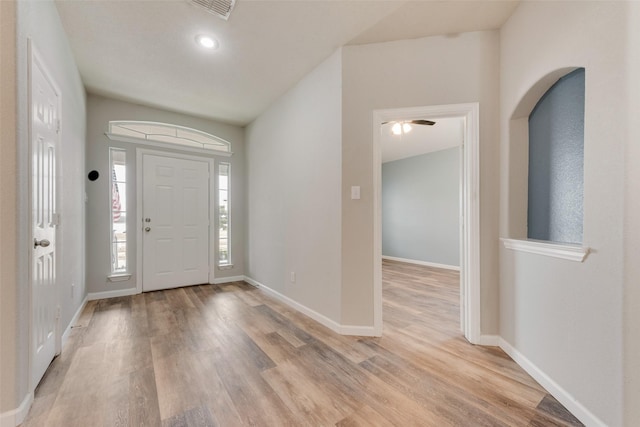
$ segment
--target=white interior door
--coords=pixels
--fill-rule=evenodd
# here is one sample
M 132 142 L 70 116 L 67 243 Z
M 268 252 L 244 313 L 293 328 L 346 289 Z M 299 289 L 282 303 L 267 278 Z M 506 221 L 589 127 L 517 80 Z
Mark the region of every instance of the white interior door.
M 32 196 L 31 205 L 32 237 L 32 325 L 31 329 L 32 373 L 33 387 L 38 384 L 56 353 L 58 309 L 56 282 L 56 159 L 59 140 L 60 95 L 37 54 L 30 48 L 30 118 L 29 122 L 32 158 L 31 179 L 31 190 Z
M 144 154 L 143 159 L 143 291 L 149 291 L 197 284 L 208 283 L 209 263 L 209 162 Z

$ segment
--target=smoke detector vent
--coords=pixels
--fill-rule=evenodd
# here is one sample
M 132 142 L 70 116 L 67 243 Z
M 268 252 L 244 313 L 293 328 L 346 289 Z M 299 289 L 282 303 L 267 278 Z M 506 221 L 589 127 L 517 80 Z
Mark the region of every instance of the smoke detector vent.
M 191 0 L 191 2 L 199 7 L 203 8 L 210 13 L 220 17 L 227 21 L 235 5 L 236 0 Z

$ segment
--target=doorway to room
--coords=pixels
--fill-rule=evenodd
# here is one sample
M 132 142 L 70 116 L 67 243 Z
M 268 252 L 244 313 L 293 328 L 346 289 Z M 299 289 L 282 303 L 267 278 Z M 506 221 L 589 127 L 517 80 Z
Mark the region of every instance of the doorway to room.
M 460 328 L 471 343 L 480 343 L 480 302 L 479 279 L 479 156 L 478 103 L 405 108 L 374 111 L 374 159 L 373 163 L 374 177 L 374 318 L 376 332 L 381 335 L 383 318 L 382 308 L 383 302 L 382 291 L 382 124 L 405 123 L 411 121 L 458 119 L 462 126 L 462 143 L 460 151 L 460 184 L 459 247 L 460 283 L 459 289 L 460 301 Z
M 460 118 L 442 118 L 435 120 L 402 120 L 385 123 L 380 128 L 382 174 L 382 267 L 385 331 L 409 323 L 416 327 L 422 323 L 421 335 L 436 333 L 440 330 L 460 334 L 460 271 L 461 209 L 461 148 L 464 137 L 464 120 Z

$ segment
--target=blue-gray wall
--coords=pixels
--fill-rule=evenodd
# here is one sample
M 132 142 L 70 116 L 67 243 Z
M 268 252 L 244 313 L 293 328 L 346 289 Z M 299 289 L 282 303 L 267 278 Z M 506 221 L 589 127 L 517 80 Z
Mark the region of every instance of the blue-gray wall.
M 458 147 L 382 164 L 382 250 L 383 256 L 395 257 L 454 266 L 459 266 L 459 195 L 460 153 Z
M 528 192 L 528 238 L 568 243 L 581 243 L 583 234 L 584 132 L 585 69 L 578 69 L 562 78 L 544 94 L 529 117 L 529 169 Z

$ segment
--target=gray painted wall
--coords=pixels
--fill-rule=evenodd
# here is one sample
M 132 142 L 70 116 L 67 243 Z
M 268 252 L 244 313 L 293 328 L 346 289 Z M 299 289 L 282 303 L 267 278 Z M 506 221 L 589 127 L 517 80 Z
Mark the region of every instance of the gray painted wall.
M 387 256 L 455 266 L 459 266 L 459 231 L 460 151 L 458 147 L 385 163 L 382 166 L 382 256 Z
M 545 93 L 529 116 L 529 168 L 528 191 L 528 238 L 569 243 L 581 243 L 583 235 L 584 153 L 585 70 L 583 68 L 572 72 L 562 78 Z

